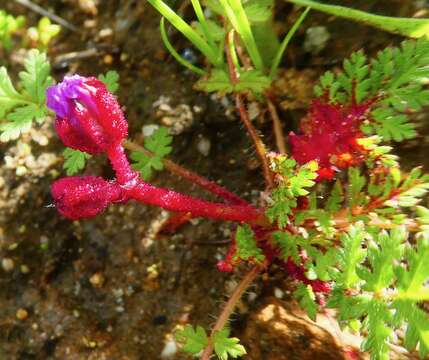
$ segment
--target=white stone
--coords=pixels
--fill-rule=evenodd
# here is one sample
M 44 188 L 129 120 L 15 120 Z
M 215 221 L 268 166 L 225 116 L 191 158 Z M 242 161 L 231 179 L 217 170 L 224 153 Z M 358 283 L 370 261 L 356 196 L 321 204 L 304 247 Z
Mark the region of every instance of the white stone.
M 281 289 L 276 287 L 274 290 L 274 296 L 279 299 L 282 299 L 284 297 L 284 293 L 282 289 L 281 291 Z
M 211 144 L 210 140 L 204 137 L 201 137 L 197 144 L 197 148 L 200 153 L 205 156 L 208 156 L 210 151 L 211 145 Z
M 176 342 L 172 339 L 169 339 L 165 344 L 165 345 L 161 353 L 161 358 L 164 359 L 168 359 L 174 357 L 177 352 L 177 346 Z
M 159 126 L 155 124 L 150 124 L 142 127 L 142 132 L 144 136 L 144 137 L 148 137 L 152 135 L 155 131 L 159 129 Z

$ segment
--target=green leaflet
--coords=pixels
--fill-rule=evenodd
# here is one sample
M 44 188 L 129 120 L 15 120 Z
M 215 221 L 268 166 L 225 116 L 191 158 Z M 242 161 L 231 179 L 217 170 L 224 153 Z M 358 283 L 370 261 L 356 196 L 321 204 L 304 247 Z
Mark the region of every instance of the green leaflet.
M 306 285 L 299 283 L 296 289 L 293 294 L 293 297 L 299 301 L 300 305 L 307 313 L 310 318 L 314 321 L 316 318 L 318 306 L 315 301 L 315 295 L 310 285 Z
M 134 162 L 132 166 L 135 170 L 139 171 L 142 177 L 146 180 L 150 179 L 154 170 L 161 171 L 164 167 L 162 159 L 172 151 L 171 142 L 172 144 L 172 137 L 168 133 L 168 129 L 161 127 L 145 140 L 144 147 L 151 152 L 151 155 L 142 151 L 133 151 L 130 156 Z
M 235 91 L 240 92 L 250 91 L 255 94 L 259 95 L 267 88 L 271 85 L 271 80 L 260 71 L 258 70 L 251 70 L 241 73 L 237 84 L 233 85 L 226 71 L 217 69 L 214 69 L 209 76 L 198 81 L 195 86 L 199 90 L 207 92 L 219 92 L 223 94 L 231 93 Z
M 368 258 L 370 267 L 360 267 L 357 272 L 358 276 L 365 281 L 364 289 L 376 293 L 392 285 L 395 280 L 395 275 L 393 269 L 394 261 L 402 256 L 403 251 L 403 247 L 402 243 L 406 240 L 406 233 L 404 227 L 396 227 L 388 233 L 387 231 L 381 231 L 374 237 L 374 241 L 369 243 L 368 248 Z
M 75 150 L 70 148 L 66 148 L 63 153 L 65 160 L 63 167 L 66 171 L 67 176 L 73 175 L 79 172 L 84 169 L 86 164 L 86 160 L 92 156 L 88 154 L 77 150 Z
M 266 259 L 262 251 L 257 245 L 254 235 L 249 225 L 245 224 L 237 227 L 236 236 L 236 252 L 235 259 L 240 259 L 244 261 L 252 260 L 257 263 L 261 263 Z
M 197 326 L 195 329 L 190 325 L 186 325 L 184 329 L 177 332 L 175 337 L 179 342 L 183 344 L 183 351 L 195 355 L 199 353 L 207 346 L 208 342 L 208 338 L 205 331 L 201 326 Z
M 33 121 L 43 122 L 47 114 L 48 110 L 45 104 L 45 94 L 48 87 L 54 83 L 50 75 L 50 65 L 44 53 L 41 53 L 37 50 L 30 50 L 24 64 L 25 70 L 19 73 L 20 81 L 17 88 L 14 87 L 5 67 L 0 68 L 0 117 L 3 122 L 0 126 L 1 133 L 0 138 L 1 141 L 7 141 L 15 139 L 19 137 L 21 133 L 28 131 L 31 127 Z
M 243 345 L 239 344 L 239 339 L 235 337 L 229 337 L 230 332 L 228 328 L 224 328 L 218 331 L 213 334 L 214 349 L 216 354 L 220 360 L 226 360 L 230 357 L 234 359 L 242 356 L 246 354 L 246 351 Z
M 318 166 L 316 161 L 311 161 L 301 166 L 297 164 L 295 160 L 280 156 L 273 158 L 271 164 L 273 171 L 279 174 L 283 179 L 277 188 L 272 191 L 271 196 L 273 203 L 267 210 L 266 213 L 267 217 L 272 221 L 277 221 L 280 228 L 284 228 L 288 221 L 288 216 L 291 212 L 291 210 L 297 206 L 296 197 L 305 196 L 309 194 L 309 189 L 315 185 L 315 180 L 317 177 Z
M 365 233 L 363 223 L 356 223 L 358 224 L 350 226 L 349 231 L 341 236 L 341 241 L 342 245 L 337 254 L 337 258 L 339 265 L 339 273 L 335 279 L 337 283 L 347 289 L 352 288 L 360 281 L 356 271 L 359 264 L 365 259 L 366 251 L 363 247 L 365 238 Z
M 98 77 L 99 80 L 103 82 L 106 86 L 107 90 L 110 92 L 115 93 L 119 87 L 119 76 L 118 72 L 117 72 L 113 70 L 109 70 L 106 74 L 100 74 Z

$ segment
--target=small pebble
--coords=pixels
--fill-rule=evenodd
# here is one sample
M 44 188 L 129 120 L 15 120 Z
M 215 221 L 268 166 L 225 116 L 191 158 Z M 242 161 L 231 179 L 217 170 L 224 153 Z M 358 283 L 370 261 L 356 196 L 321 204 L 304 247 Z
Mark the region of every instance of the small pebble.
M 177 346 L 176 342 L 172 339 L 169 339 L 165 344 L 165 345 L 161 353 L 161 358 L 163 359 L 167 359 L 172 358 L 176 355 L 177 351 Z
M 22 308 L 21 308 L 17 310 L 16 315 L 17 319 L 22 320 L 24 320 L 28 318 L 28 311 Z
M 4 271 L 9 272 L 13 270 L 15 265 L 13 260 L 9 258 L 3 258 L 2 261 L 2 267 Z
M 99 36 L 101 38 L 103 38 L 108 37 L 113 35 L 113 30 L 110 28 L 105 28 L 101 30 L 100 29 Z
M 144 137 L 148 137 L 152 135 L 155 131 L 159 129 L 159 126 L 155 124 L 150 124 L 142 127 L 142 132 L 144 136 Z
M 325 48 L 327 43 L 330 38 L 330 34 L 325 26 L 315 26 L 307 29 L 306 32 L 306 37 L 303 46 L 305 51 L 309 52 L 313 54 L 317 54 Z
M 26 167 L 24 166 L 18 166 L 16 169 L 16 175 L 19 176 L 23 176 L 23 175 L 27 174 L 28 171 Z
M 197 148 L 200 153 L 205 156 L 208 156 L 210 151 L 211 145 L 211 144 L 210 140 L 204 137 L 201 137 L 197 144 Z
M 284 292 L 279 288 L 275 288 L 274 291 L 274 296 L 279 299 L 282 299 L 284 296 Z
M 113 59 L 112 55 L 108 54 L 106 54 L 103 59 L 103 62 L 107 65 L 111 65 L 113 63 Z
M 28 274 L 30 271 L 29 267 L 26 265 L 24 264 L 20 266 L 20 270 L 22 274 Z
M 249 292 L 248 295 L 248 300 L 250 303 L 255 301 L 257 297 L 257 294 L 254 292 Z
M 18 243 L 12 243 L 12 244 L 8 246 L 8 250 L 14 250 L 18 247 Z
M 92 275 L 89 280 L 93 287 L 97 288 L 101 288 L 103 285 L 105 280 L 103 274 L 99 272 L 97 272 Z

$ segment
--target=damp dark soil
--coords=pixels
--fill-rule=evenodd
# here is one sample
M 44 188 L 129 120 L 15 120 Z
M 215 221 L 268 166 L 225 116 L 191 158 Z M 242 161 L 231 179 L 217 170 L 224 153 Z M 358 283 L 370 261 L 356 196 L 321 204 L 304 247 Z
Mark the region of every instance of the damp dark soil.
M 210 328 L 223 302 L 246 269 L 225 275 L 216 271 L 216 262 L 224 256 L 233 225 L 203 220 L 192 221 L 173 234 L 157 234 L 167 215 L 159 209 L 132 203 L 114 206 L 96 218 L 74 222 L 61 218 L 50 204 L 50 183 L 62 174 L 62 145 L 55 136 L 51 119 L 16 141 L 0 145 L 2 164 L 0 170 L 0 360 L 67 359 L 119 360 L 186 359 L 176 348 L 173 333 L 178 326 L 190 323 Z M 65 19 L 76 27 L 78 31 L 63 30 L 49 51 L 54 77 L 59 81 L 65 73 L 96 75 L 112 69 L 120 74 L 119 99 L 128 117 L 131 139 L 141 143 L 143 127 L 152 124 L 170 126 L 175 134 L 173 160 L 223 185 L 250 200 L 257 201 L 264 184 L 252 146 L 228 98 L 219 98 L 195 91 L 193 85 L 197 78 L 177 64 L 165 50 L 159 36 L 159 16 L 145 1 L 125 0 L 40 0 L 33 2 Z M 308 321 L 290 298 L 287 275 L 274 267 L 258 279 L 240 303 L 231 323 L 233 334 L 241 337 L 249 352 L 248 359 L 341 359 L 345 356 L 338 337 L 338 330 L 327 319 L 324 326 Z M 291 45 L 283 64 L 283 69 L 275 90 L 285 133 L 291 130 L 303 115 L 310 99 L 314 82 L 323 71 L 340 65 L 343 58 L 355 50 L 363 48 L 371 55 L 384 46 L 398 43 L 401 39 L 370 28 L 313 12 L 308 18 Z M 418 10 L 413 1 L 365 1 L 361 9 L 396 16 L 411 16 Z M 427 164 L 427 136 L 421 135 L 417 141 L 404 145 L 400 150 L 404 155 L 406 166 Z M 306 52 L 302 47 L 309 26 L 324 26 L 331 36 L 327 44 L 317 55 Z M 206 198 L 206 193 L 165 171 L 155 175 L 154 183 Z M 280 1 L 276 9 L 276 25 L 283 34 L 296 18 L 297 10 Z M 15 15 L 24 14 L 32 25 L 39 16 L 11 0 L 0 0 L 0 7 Z M 270 122 L 261 108 L 255 123 L 270 148 L 275 149 Z M 105 158 L 91 158 L 84 174 L 113 176 Z M 14 56 L 4 55 L 0 60 L 15 76 L 21 67 L 19 53 Z M 180 51 L 190 51 L 188 42 L 171 30 L 171 39 Z M 422 134 L 429 134 L 427 126 L 428 111 L 418 115 Z M 177 5 L 186 18 L 190 12 L 186 1 Z M 351 347 L 356 340 L 351 337 L 348 341 Z

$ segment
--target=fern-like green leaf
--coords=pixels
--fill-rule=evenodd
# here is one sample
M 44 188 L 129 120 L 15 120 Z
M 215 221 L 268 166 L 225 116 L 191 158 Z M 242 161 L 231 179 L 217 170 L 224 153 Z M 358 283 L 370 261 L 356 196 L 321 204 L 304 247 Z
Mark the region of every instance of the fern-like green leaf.
M 257 245 L 254 235 L 249 225 L 245 224 L 237 227 L 236 236 L 236 253 L 235 258 L 240 259 L 244 261 L 253 261 L 257 263 L 261 263 L 266 259 L 262 251 Z
M 66 174 L 69 176 L 73 175 L 79 172 L 84 169 L 86 164 L 86 160 L 92 156 L 86 153 L 76 150 L 70 148 L 66 148 L 63 153 L 65 160 L 63 167 L 66 171 Z
M 162 159 L 172 151 L 171 143 L 173 138 L 168 133 L 168 129 L 161 127 L 145 140 L 144 146 L 151 154 L 141 151 L 136 151 L 132 152 L 130 157 L 134 162 L 132 166 L 135 170 L 139 171 L 142 177 L 146 180 L 150 179 L 154 170 L 161 171 L 164 167 Z
M 177 332 L 175 338 L 181 343 L 183 343 L 183 351 L 191 354 L 196 355 L 202 351 L 206 347 L 208 343 L 208 338 L 205 331 L 201 326 L 197 326 L 195 330 L 191 325 L 186 325 L 184 329 Z
M 296 290 L 294 290 L 293 297 L 299 301 L 300 305 L 307 313 L 310 318 L 314 321 L 316 318 L 318 306 L 315 300 L 315 295 L 310 285 L 306 285 L 299 283 Z
M 119 80 L 119 73 L 113 70 L 109 70 L 106 74 L 100 74 L 98 77 L 99 80 L 103 82 L 106 86 L 109 92 L 115 93 L 119 87 L 118 79 Z
M 226 360 L 230 357 L 234 359 L 242 356 L 246 354 L 246 351 L 243 345 L 239 344 L 239 339 L 235 337 L 229 337 L 230 333 L 229 328 L 224 328 L 215 332 L 213 336 L 214 349 L 216 354 L 220 360 Z
M 45 94 L 48 86 L 52 85 L 53 81 L 50 75 L 50 66 L 45 54 L 41 53 L 37 50 L 31 50 L 28 55 L 25 61 L 25 71 L 20 72 L 19 76 L 21 81 L 18 91 L 13 85 L 5 68 L 0 68 L 0 114 L 5 120 L 0 126 L 1 133 L 0 138 L 1 141 L 7 141 L 15 139 L 22 133 L 28 131 L 31 127 L 33 120 L 40 122 L 44 121 L 48 111 L 45 102 Z

